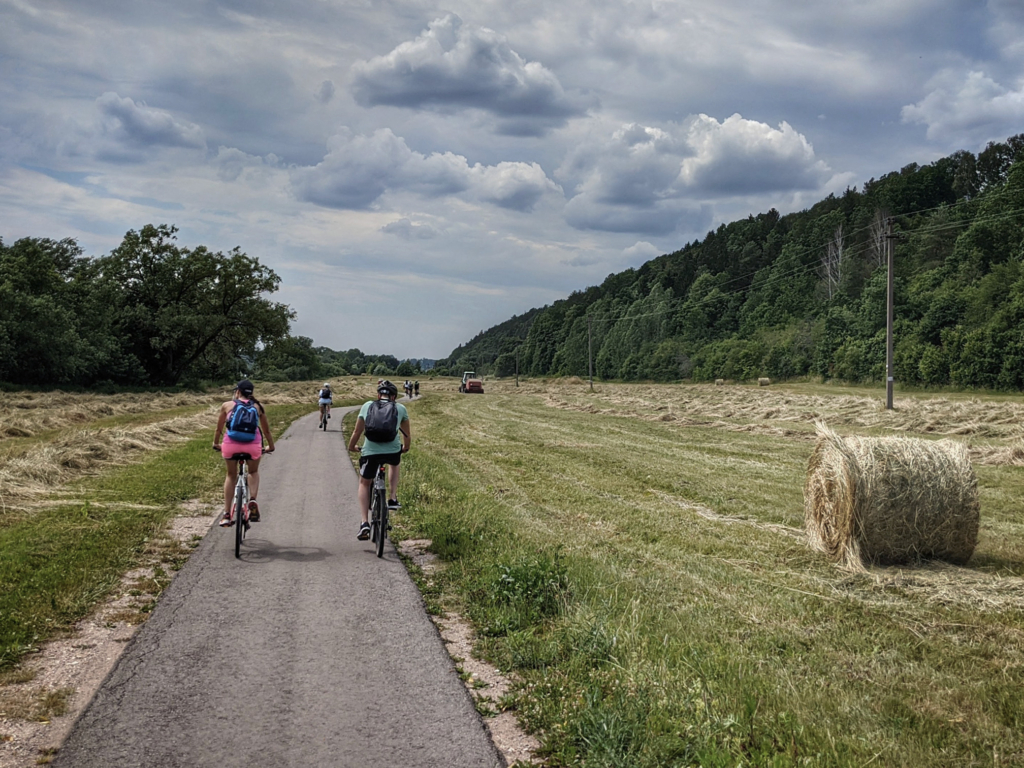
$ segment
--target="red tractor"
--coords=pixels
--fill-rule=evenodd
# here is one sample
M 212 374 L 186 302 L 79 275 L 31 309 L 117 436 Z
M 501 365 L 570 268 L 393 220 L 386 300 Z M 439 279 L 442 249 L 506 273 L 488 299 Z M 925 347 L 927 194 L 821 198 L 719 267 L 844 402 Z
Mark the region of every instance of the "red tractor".
M 476 376 L 476 372 L 464 372 L 459 389 L 459 393 L 475 393 L 484 394 L 482 380 Z

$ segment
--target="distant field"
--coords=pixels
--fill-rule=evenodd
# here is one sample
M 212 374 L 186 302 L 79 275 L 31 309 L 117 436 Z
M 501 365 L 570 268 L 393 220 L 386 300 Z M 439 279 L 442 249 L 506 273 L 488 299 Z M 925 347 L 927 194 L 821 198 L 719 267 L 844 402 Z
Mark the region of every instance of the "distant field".
M 423 389 L 427 396 L 412 406 L 414 449 L 403 476 L 402 536 L 426 537 L 450 564 L 427 592 L 428 605 L 459 610 L 477 623 L 480 653 L 519 675 L 520 684 L 508 704 L 540 736 L 553 765 L 650 766 L 686 765 L 951 766 L 1024 764 L 1024 472 L 1024 407 L 1018 397 L 897 394 L 895 411 L 884 410 L 884 391 L 807 386 L 597 385 L 571 380 L 485 381 L 486 395 L 457 395 L 447 386 Z M 802 491 L 816 418 L 845 434 L 896 434 L 967 441 L 979 476 L 982 522 L 978 548 L 967 568 L 937 564 L 846 573 L 809 549 L 804 540 Z

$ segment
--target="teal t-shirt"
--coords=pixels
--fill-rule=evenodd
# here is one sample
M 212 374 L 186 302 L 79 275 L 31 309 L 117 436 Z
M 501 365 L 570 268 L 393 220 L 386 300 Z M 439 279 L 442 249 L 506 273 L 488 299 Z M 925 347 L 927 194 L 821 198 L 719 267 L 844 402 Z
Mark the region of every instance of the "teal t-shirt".
M 389 454 L 400 452 L 402 447 L 401 436 L 401 425 L 408 420 L 408 413 L 406 408 L 402 403 L 395 403 L 398 412 L 399 426 L 399 431 L 391 442 L 375 442 L 365 438 L 362 450 L 362 455 L 366 456 L 370 455 Z M 368 401 L 360 408 L 359 417 L 365 421 L 365 418 L 369 408 L 374 401 Z

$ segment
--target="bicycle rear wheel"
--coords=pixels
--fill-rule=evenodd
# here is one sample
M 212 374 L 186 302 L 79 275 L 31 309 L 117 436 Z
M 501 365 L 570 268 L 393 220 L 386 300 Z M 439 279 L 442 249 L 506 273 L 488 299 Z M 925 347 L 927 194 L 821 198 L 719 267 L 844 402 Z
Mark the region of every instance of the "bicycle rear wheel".
M 244 537 L 245 515 L 245 511 L 244 507 L 245 503 L 243 486 L 240 483 L 236 490 L 234 509 L 235 519 L 235 557 L 240 559 L 240 549 L 241 543 Z
M 323 431 L 327 431 L 327 412 L 325 411 L 321 417 L 321 427 Z
M 371 496 L 370 515 L 370 540 L 375 543 L 377 539 L 377 532 L 379 520 L 378 499 L 376 492 L 374 491 Z
M 388 509 L 386 499 L 382 493 L 379 499 L 380 508 L 381 508 L 378 537 L 376 541 L 376 554 L 379 559 L 383 556 L 385 542 L 387 538 L 388 524 Z

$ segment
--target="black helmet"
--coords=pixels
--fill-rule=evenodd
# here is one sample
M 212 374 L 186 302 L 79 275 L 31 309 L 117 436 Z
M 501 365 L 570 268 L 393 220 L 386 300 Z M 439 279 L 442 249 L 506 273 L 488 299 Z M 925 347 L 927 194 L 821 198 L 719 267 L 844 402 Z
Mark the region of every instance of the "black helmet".
M 386 395 L 393 398 L 397 396 L 398 391 L 396 386 L 388 380 L 384 380 L 379 384 L 377 389 L 378 395 Z

